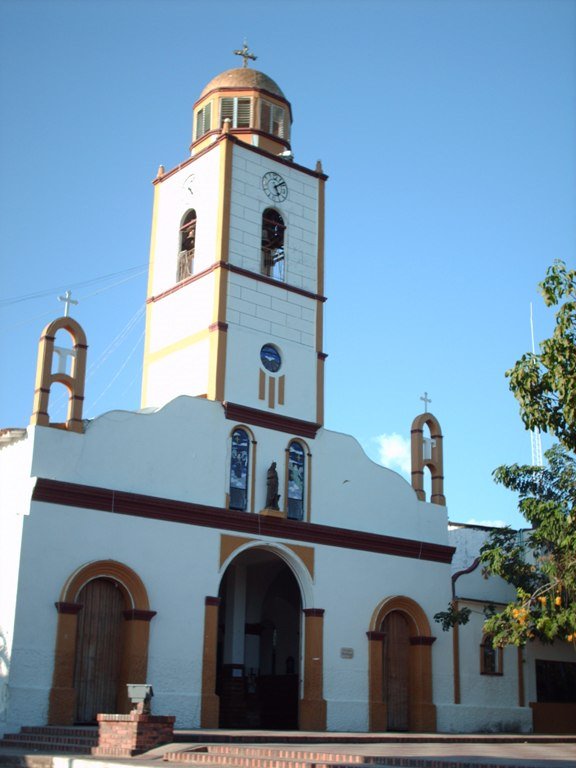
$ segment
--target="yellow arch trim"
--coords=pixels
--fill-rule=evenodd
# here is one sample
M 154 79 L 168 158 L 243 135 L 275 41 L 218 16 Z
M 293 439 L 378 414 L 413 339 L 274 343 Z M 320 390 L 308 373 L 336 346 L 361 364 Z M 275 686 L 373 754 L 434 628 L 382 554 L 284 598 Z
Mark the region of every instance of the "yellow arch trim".
M 150 609 L 147 591 L 140 577 L 129 567 L 119 562 L 112 560 L 103 560 L 90 563 L 81 567 L 68 579 L 63 588 L 60 597 L 60 601 L 66 603 L 75 603 L 80 591 L 88 582 L 97 578 L 110 578 L 116 580 L 124 586 L 134 609 L 146 611 Z

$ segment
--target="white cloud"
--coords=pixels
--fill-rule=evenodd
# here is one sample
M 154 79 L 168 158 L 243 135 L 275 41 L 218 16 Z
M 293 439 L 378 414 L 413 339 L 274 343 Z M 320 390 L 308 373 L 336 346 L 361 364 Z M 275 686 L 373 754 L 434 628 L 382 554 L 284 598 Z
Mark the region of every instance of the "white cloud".
M 373 438 L 378 447 L 378 456 L 381 464 L 391 469 L 399 470 L 404 474 L 409 476 L 411 471 L 411 459 L 410 440 L 396 433 L 390 434 L 382 434 Z

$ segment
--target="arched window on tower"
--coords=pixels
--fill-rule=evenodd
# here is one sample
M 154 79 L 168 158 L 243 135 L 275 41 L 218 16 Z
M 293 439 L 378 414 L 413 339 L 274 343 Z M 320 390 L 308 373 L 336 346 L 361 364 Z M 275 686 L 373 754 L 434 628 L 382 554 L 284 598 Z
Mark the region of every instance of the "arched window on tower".
M 284 281 L 285 277 L 285 255 L 284 246 L 285 226 L 284 221 L 279 212 L 270 208 L 264 211 L 262 222 L 262 273 L 279 281 Z
M 287 518 L 295 520 L 302 520 L 304 516 L 304 505 L 306 476 L 305 465 L 305 451 L 302 445 L 299 441 L 294 440 L 290 442 L 288 449 L 288 465 L 287 469 L 288 473 L 287 486 Z
M 182 220 L 180 228 L 179 248 L 177 272 L 177 281 L 179 282 L 193 275 L 193 263 L 195 251 L 196 225 L 196 213 L 193 209 L 186 212 Z
M 229 494 L 230 498 L 229 505 L 230 509 L 246 511 L 248 507 L 249 458 L 250 450 L 250 439 L 246 429 L 238 428 L 233 431 L 231 439 L 231 453 Z

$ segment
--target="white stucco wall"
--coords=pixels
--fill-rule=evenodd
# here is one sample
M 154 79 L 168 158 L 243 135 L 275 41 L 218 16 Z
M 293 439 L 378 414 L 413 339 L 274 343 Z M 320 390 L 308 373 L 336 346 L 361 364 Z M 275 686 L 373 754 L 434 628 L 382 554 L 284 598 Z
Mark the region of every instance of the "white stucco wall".
M 0 590 L 0 734 L 8 727 L 11 702 L 11 682 L 12 660 L 14 648 L 14 628 L 16 617 L 18 590 L 20 571 L 20 555 L 23 527 L 28 513 L 32 482 L 29 474 L 32 443 L 28 439 L 24 439 L 0 449 L 0 562 L 1 569 Z
M 175 713 L 178 727 L 198 727 L 205 596 L 216 596 L 227 563 L 219 564 L 220 536 L 224 531 L 33 501 L 23 540 L 19 574 L 20 599 L 15 623 L 9 728 L 45 722 L 52 675 L 57 614 L 53 604 L 59 600 L 64 583 L 78 568 L 94 560 L 112 559 L 122 562 L 140 575 L 148 591 L 151 609 L 159 612 L 151 622 L 149 677 L 155 688 L 155 711 Z M 222 404 L 182 396 L 155 413 L 109 412 L 89 423 L 83 435 L 45 427 L 30 428 L 25 465 L 28 475 L 223 507 L 229 480 L 230 434 L 235 425 L 225 419 Z M 422 606 L 437 638 L 433 647 L 435 700 L 440 706 L 450 701 L 450 641 L 433 622 L 433 613 L 443 609 L 449 600 L 449 565 L 310 543 L 316 553 L 314 578 L 298 575 L 304 607 L 324 608 L 325 688 L 329 729 L 367 729 L 367 632 L 376 605 L 391 595 L 406 595 Z M 445 509 L 418 502 L 410 486 L 400 476 L 371 462 L 352 438 L 321 429 L 316 440 L 308 440 L 312 455 L 312 522 L 369 532 L 446 543 Z M 289 434 L 254 427 L 259 461 L 251 470 L 256 473 L 256 512 L 265 505 L 266 469 L 276 459 L 281 479 Z M 255 537 L 277 551 L 283 541 Z M 354 648 L 353 659 L 342 659 L 340 648 Z

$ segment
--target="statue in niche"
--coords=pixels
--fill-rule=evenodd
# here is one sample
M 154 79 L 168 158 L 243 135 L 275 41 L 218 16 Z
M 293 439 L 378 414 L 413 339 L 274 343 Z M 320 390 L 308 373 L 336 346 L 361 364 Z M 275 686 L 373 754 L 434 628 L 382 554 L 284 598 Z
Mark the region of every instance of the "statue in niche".
M 280 497 L 278 493 L 278 476 L 276 468 L 276 462 L 272 462 L 267 472 L 267 485 L 266 508 L 277 510 L 279 509 L 279 501 Z

